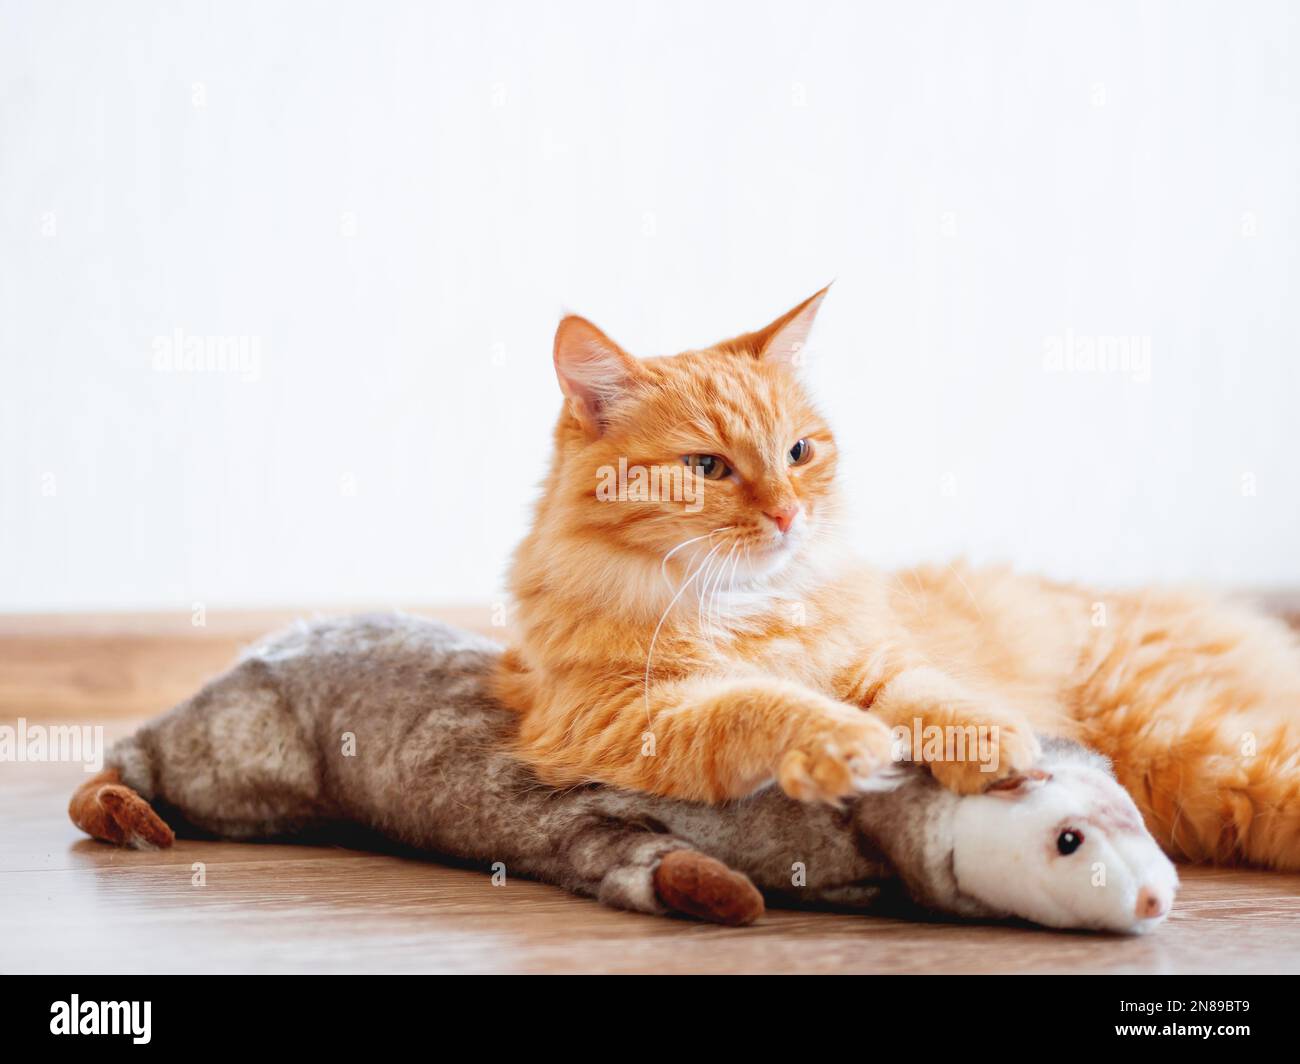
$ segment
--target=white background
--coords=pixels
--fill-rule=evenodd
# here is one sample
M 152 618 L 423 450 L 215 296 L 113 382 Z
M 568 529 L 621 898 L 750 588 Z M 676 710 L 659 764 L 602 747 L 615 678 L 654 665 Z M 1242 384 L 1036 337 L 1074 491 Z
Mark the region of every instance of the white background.
M 834 277 L 815 340 L 817 381 L 841 440 L 862 549 L 883 564 L 959 555 L 1110 583 L 1188 579 L 1229 586 L 1300 583 L 1300 315 L 1297 310 L 1300 166 L 1300 23 L 1293 3 L 487 3 L 0 3 L 0 609 L 55 609 L 492 601 L 543 470 L 558 399 L 550 365 L 551 334 L 562 308 L 585 312 L 636 354 L 671 353 L 760 325 Z M 156 372 L 155 337 L 185 335 L 258 337 L 261 375 Z M 1048 345 L 1066 336 L 1138 335 L 1151 345 L 1151 375 L 1045 372 Z

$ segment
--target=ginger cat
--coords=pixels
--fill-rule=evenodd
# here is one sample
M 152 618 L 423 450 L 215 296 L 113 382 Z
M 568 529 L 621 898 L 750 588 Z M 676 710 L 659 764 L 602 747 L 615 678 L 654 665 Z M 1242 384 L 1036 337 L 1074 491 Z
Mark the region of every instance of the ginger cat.
M 825 289 L 755 333 L 675 356 L 636 360 L 582 317 L 565 317 L 555 336 L 554 363 L 565 403 L 554 434 L 554 456 L 532 529 L 516 553 L 511 575 L 518 633 L 494 679 L 495 694 L 522 715 L 518 754 L 549 784 L 597 781 L 672 797 L 718 802 L 750 793 L 774 779 L 795 798 L 833 802 L 864 789 L 899 756 L 926 762 L 937 779 L 959 793 L 972 793 L 1029 770 L 1039 753 L 1034 731 L 1078 738 L 1108 755 L 1160 843 L 1174 856 L 1300 868 L 1300 645 L 1281 623 L 1217 601 L 1159 590 L 1105 594 L 994 569 L 942 566 L 884 575 L 855 560 L 838 533 L 835 439 L 801 385 L 798 363 Z

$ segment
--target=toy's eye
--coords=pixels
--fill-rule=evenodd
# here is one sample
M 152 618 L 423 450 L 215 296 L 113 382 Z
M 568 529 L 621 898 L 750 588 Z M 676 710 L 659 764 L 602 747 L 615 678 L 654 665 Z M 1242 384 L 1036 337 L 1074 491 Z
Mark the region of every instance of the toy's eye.
M 788 453 L 788 460 L 791 465 L 796 466 L 804 464 L 811 459 L 813 452 L 813 446 L 810 440 L 804 438 L 799 440 L 793 445 Z
M 1084 841 L 1084 834 L 1073 829 L 1066 829 L 1059 834 L 1057 841 L 1058 852 L 1063 856 L 1068 856 L 1077 851 Z
M 730 469 L 720 457 L 713 455 L 694 454 L 683 456 L 683 463 L 695 469 L 707 480 L 720 480 L 724 478 L 730 473 Z

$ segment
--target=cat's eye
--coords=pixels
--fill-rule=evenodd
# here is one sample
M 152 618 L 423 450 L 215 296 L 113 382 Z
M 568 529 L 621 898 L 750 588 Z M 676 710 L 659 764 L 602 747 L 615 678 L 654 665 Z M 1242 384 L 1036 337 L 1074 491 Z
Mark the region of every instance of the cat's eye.
M 805 438 L 801 438 L 791 448 L 788 453 L 789 464 L 796 466 L 804 464 L 813 456 L 813 446 L 811 441 Z
M 1057 841 L 1058 852 L 1063 856 L 1068 856 L 1076 852 L 1083 843 L 1084 837 L 1082 833 L 1072 829 L 1066 829 L 1059 834 Z
M 683 455 L 683 462 L 694 469 L 707 480 L 720 480 L 724 478 L 730 473 L 730 469 L 719 456 L 702 454 Z

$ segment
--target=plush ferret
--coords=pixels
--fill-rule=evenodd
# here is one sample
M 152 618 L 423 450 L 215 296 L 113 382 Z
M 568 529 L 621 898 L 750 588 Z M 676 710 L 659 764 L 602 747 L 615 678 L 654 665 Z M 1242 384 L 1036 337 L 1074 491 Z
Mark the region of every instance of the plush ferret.
M 1037 772 L 979 796 L 960 797 L 940 787 L 923 768 L 899 766 L 844 809 L 793 801 L 772 787 L 741 801 L 713 807 L 595 786 L 557 791 L 541 784 L 508 752 L 514 716 L 487 696 L 484 684 L 500 648 L 442 624 L 395 614 L 305 623 L 267 640 L 199 693 L 113 747 L 106 771 L 80 788 L 69 807 L 74 823 L 95 837 L 130 846 L 169 846 L 175 826 L 232 839 L 277 837 L 360 825 L 406 846 L 491 865 L 598 898 L 609 905 L 653 913 L 676 911 L 735 925 L 751 922 L 764 912 L 761 891 L 794 902 L 866 909 L 895 893 L 928 910 L 967 918 L 1020 917 L 1049 926 L 1139 932 L 1167 916 L 1178 880 L 1103 758 L 1074 744 L 1049 740 Z

